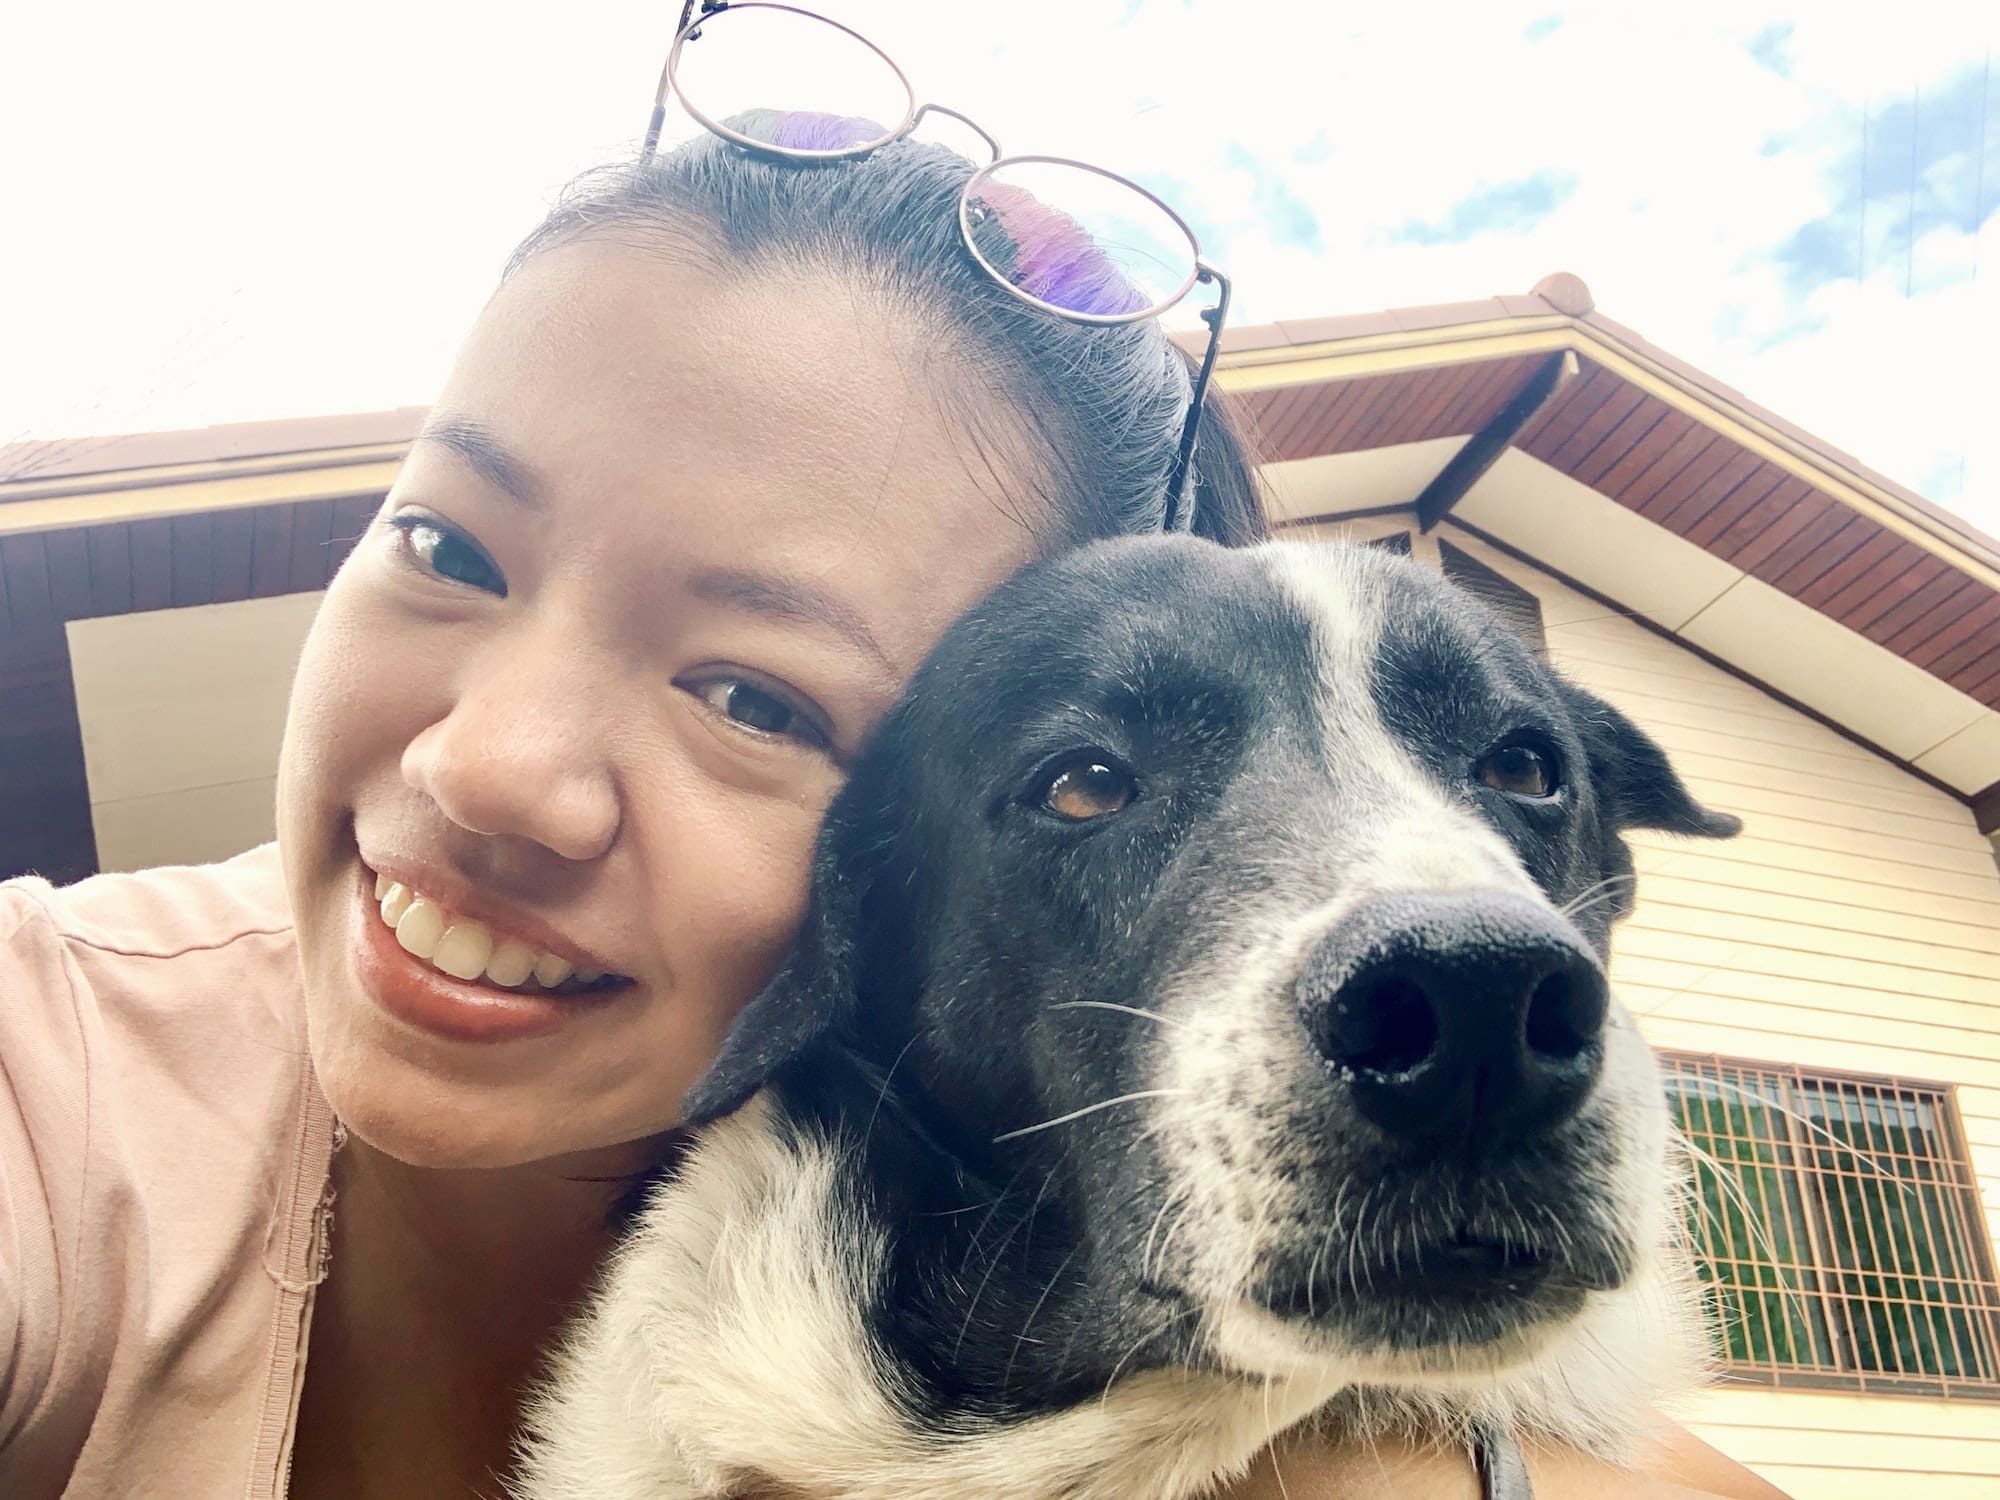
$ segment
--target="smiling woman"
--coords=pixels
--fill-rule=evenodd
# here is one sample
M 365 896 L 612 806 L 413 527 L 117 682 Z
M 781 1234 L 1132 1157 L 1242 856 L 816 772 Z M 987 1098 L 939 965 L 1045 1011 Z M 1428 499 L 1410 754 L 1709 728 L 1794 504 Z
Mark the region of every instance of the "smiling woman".
M 952 354 L 923 346 L 893 314 L 821 279 L 762 272 L 730 278 L 587 237 L 542 250 L 511 276 L 476 329 L 384 510 L 385 525 L 335 582 L 301 668 L 281 778 L 280 836 L 300 928 L 308 1016 L 321 1086 L 364 1146 L 419 1166 L 510 1166 L 545 1155 L 612 1146 L 605 1173 L 641 1167 L 736 1010 L 774 965 L 802 911 L 804 870 L 818 815 L 862 738 L 946 622 L 1036 550 L 1032 510 L 976 464 L 960 432 L 926 395 Z M 589 1006 L 549 1007 L 542 996 L 479 994 L 429 972 L 407 976 L 425 1015 L 506 1007 L 564 1022 L 560 1034 L 506 1058 L 507 1090 L 493 1092 L 493 1059 L 437 1044 L 404 1024 L 421 1008 L 354 1004 L 355 862 L 426 896 L 397 921 L 403 949 L 451 941 L 433 910 L 514 933 L 532 913 L 607 973 Z M 340 669 L 358 658 L 397 661 L 388 678 Z M 398 992 L 394 965 L 362 980 Z M 662 421 L 675 408 L 702 411 L 699 421 Z
M 587 177 L 527 245 L 477 322 L 376 522 L 329 589 L 298 671 L 281 767 L 277 845 L 220 866 L 0 887 L 0 1245 L 17 1247 L 0 1289 L 0 1482 L 9 1496 L 149 1494 L 368 1497 L 491 1493 L 508 1464 L 523 1392 L 614 1241 L 615 1205 L 675 1152 L 682 1097 L 793 940 L 818 818 L 865 739 L 948 622 L 1026 560 L 1093 537 L 1162 529 L 1193 385 L 1187 363 L 1150 321 L 1084 326 L 1020 299 L 973 258 L 952 214 L 972 165 L 906 139 L 859 158 L 803 165 L 707 138 L 666 157 Z M 1225 422 L 1203 411 L 1184 501 L 1195 534 L 1232 544 L 1262 533 L 1250 476 Z M 1080 767 L 1070 788 L 1081 811 L 1116 798 L 1115 768 Z M 1449 1487 L 1471 1475 L 1463 1454 L 1410 1460 Z

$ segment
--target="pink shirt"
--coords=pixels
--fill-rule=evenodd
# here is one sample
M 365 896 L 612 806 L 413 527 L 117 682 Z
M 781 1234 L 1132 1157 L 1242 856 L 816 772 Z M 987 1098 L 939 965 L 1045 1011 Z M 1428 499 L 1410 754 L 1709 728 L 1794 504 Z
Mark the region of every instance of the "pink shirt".
M 0 883 L 0 1495 L 19 1500 L 48 1496 L 275 1497 L 284 1495 L 311 1303 L 328 1251 L 328 1175 L 336 1128 L 307 1056 L 296 952 L 275 847 L 268 845 L 220 865 L 101 876 L 61 890 L 35 878 Z

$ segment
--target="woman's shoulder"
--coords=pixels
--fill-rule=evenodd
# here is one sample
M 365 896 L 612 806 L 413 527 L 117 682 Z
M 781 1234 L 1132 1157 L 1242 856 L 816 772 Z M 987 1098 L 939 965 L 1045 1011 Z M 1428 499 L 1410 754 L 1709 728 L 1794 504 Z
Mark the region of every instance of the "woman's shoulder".
M 185 1100 L 193 1107 L 178 1128 L 196 1134 L 214 1118 L 276 1104 L 291 1091 L 306 1058 L 303 1003 L 296 951 L 275 849 L 269 845 L 220 864 L 101 875 L 62 888 L 31 878 L 0 883 L 0 1055 L 9 1061 L 1 1079 L 17 1107 L 38 1096 L 46 1105 L 43 1124 L 65 1118 L 97 1140 L 173 1147 L 160 1130 L 163 1100 Z
M 243 1387 L 252 1423 L 270 1336 L 271 1302 L 295 1258 L 280 1253 L 318 1191 L 299 1175 L 318 1097 L 307 1058 L 296 952 L 275 853 L 267 847 L 218 865 L 102 875 L 60 889 L 33 878 L 0 883 L 0 1348 L 14 1351 L 0 1360 L 0 1472 L 63 1472 L 103 1448 L 109 1463 L 175 1403 L 153 1397 L 226 1370 Z
M 204 1019 L 225 1027 L 243 1027 L 263 1045 L 298 1046 L 303 1028 L 292 926 L 275 846 L 267 844 L 223 863 L 103 874 L 60 888 L 32 876 L 0 883 L 0 972 L 15 1000 L 13 1025 L 59 1029 L 106 1027 L 113 1040 L 157 1032 L 164 1023 L 178 1037 L 203 1028 Z
M 60 941 L 83 949 L 137 958 L 165 958 L 224 947 L 245 936 L 288 935 L 292 925 L 275 844 L 266 844 L 222 863 L 96 875 L 63 888 L 31 876 L 0 883 L 0 938 L 10 937 L 28 924 L 39 924 Z

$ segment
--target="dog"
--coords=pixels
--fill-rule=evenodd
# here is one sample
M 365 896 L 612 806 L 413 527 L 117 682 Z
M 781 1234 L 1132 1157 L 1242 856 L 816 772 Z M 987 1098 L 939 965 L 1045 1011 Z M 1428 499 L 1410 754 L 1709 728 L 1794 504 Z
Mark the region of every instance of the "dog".
M 1481 1432 L 1536 1433 L 1612 1457 L 1628 1454 L 1654 1398 L 1689 1381 L 1703 1351 L 1676 1225 L 1666 1107 L 1650 1052 L 1605 984 L 1608 931 L 1631 903 L 1630 828 L 1728 837 L 1738 821 L 1697 804 L 1655 743 L 1618 711 L 1546 666 L 1483 605 L 1425 569 L 1376 549 L 1289 541 L 1237 552 L 1186 537 L 1103 542 L 1020 573 L 949 631 L 875 735 L 823 824 L 802 937 L 686 1100 L 689 1147 L 650 1196 L 530 1413 L 518 1493 L 534 1500 L 685 1500 L 771 1491 L 844 1500 L 1197 1497 L 1307 1417 L 1354 1437 L 1414 1428 L 1452 1443 Z

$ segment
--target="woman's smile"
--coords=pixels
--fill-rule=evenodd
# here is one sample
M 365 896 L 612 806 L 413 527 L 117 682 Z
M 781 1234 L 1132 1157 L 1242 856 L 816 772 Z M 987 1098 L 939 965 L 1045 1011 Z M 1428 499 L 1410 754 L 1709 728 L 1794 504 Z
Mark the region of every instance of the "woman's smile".
M 377 521 L 329 589 L 294 694 L 279 839 L 293 865 L 307 1011 L 322 1088 L 351 1130 L 413 1165 L 503 1167 L 662 1133 L 739 1010 L 774 971 L 801 916 L 814 832 L 851 756 L 946 622 L 1035 550 L 1019 504 L 985 490 L 971 440 L 927 394 L 920 370 L 943 357 L 896 307 L 861 309 L 846 288 L 814 278 L 718 276 L 609 242 L 586 240 L 541 252 L 504 284 L 477 325 Z

